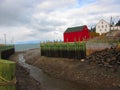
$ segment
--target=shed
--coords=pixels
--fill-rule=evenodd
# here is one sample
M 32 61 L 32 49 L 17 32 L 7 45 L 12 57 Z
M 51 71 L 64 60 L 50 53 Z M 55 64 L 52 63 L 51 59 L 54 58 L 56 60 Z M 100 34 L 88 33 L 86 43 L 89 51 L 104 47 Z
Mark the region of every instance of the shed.
M 82 25 L 84 26 L 71 27 L 66 29 L 66 31 L 65 31 L 63 36 L 64 38 L 64 42 L 74 42 L 86 40 L 90 38 L 90 32 L 86 25 Z

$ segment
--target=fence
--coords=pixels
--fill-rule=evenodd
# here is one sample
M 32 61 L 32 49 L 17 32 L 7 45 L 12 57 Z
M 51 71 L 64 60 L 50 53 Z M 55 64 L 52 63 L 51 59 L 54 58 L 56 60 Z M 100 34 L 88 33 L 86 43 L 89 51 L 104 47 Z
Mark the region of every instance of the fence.
M 13 45 L 9 45 L 5 46 L 6 45 L 1 45 L 0 48 L 0 58 L 5 59 L 6 59 L 15 52 L 14 46 Z
M 77 59 L 82 59 L 86 57 L 86 46 L 85 42 L 77 42 L 73 43 L 43 43 L 40 45 L 41 49 L 41 56 L 54 57 L 68 58 Z

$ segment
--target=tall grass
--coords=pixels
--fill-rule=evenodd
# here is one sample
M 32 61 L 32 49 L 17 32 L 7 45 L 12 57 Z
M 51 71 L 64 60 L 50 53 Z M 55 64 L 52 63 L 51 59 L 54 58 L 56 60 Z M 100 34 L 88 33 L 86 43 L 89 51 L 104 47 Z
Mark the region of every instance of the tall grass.
M 61 43 L 63 42 L 57 43 L 46 43 L 48 42 L 40 44 L 41 50 L 41 56 L 55 57 L 70 58 L 80 59 L 85 58 L 86 54 L 86 46 L 85 42 L 81 42 L 69 43 Z

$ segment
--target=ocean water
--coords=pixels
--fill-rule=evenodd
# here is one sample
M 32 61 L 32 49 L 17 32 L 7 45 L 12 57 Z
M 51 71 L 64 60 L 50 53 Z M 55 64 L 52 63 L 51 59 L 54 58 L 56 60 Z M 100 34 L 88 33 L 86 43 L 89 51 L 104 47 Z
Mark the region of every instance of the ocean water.
M 15 47 L 15 51 L 25 51 L 31 49 L 40 48 L 40 44 L 16 44 Z

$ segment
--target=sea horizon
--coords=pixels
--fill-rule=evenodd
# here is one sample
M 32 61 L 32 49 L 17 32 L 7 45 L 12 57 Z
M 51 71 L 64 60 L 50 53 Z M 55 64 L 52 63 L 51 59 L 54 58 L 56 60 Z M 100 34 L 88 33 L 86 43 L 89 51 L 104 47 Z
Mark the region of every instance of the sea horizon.
M 15 51 L 25 51 L 31 49 L 40 48 L 40 43 L 35 43 L 37 44 L 33 43 L 29 44 L 31 43 L 26 44 L 28 43 L 24 44 L 26 43 L 21 44 L 23 43 L 19 44 L 14 44 L 15 47 Z

